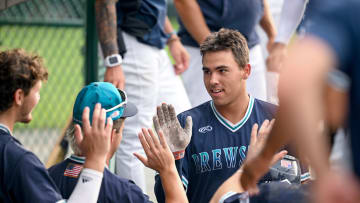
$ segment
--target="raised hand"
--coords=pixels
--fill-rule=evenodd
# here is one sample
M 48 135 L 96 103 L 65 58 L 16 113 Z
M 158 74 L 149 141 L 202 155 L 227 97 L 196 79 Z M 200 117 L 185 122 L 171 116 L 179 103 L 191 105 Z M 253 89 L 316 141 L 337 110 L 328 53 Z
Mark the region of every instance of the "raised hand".
M 155 129 L 158 134 L 162 132 L 172 152 L 184 151 L 191 139 L 192 133 L 192 119 L 189 115 L 186 119 L 185 126 L 183 129 L 178 121 L 173 105 L 163 104 L 157 107 L 157 115 L 153 117 L 153 121 Z
M 93 117 L 92 125 L 90 125 L 89 116 L 89 108 L 87 107 L 84 109 L 82 117 L 82 130 L 79 125 L 75 125 L 75 136 L 76 142 L 80 149 L 83 154 L 87 157 L 85 167 L 94 169 L 99 171 L 103 171 L 106 158 L 108 152 L 110 148 L 110 141 L 111 133 L 113 122 L 110 116 L 107 120 L 107 124 L 105 125 L 106 116 L 105 109 L 102 109 L 99 103 L 95 107 L 93 113 Z
M 174 158 L 171 151 L 166 143 L 164 136 L 161 131 L 159 134 L 159 140 L 156 136 L 151 129 L 147 129 L 143 128 L 141 133 L 140 131 L 138 136 L 147 157 L 144 157 L 138 153 L 134 153 L 135 156 L 147 167 L 157 171 L 160 173 L 167 171 L 174 168 Z
M 251 139 L 249 148 L 246 160 L 242 168 L 243 173 L 240 179 L 242 187 L 247 190 L 251 193 L 258 193 L 257 183 L 258 181 L 266 171 L 268 171 L 270 166 L 283 158 L 287 153 L 286 149 L 274 155 L 271 160 L 266 160 L 259 156 L 259 154 L 264 145 L 267 138 L 270 133 L 275 120 L 274 119 L 270 122 L 267 120 L 264 121 L 258 132 L 258 125 L 254 124 L 251 134 Z

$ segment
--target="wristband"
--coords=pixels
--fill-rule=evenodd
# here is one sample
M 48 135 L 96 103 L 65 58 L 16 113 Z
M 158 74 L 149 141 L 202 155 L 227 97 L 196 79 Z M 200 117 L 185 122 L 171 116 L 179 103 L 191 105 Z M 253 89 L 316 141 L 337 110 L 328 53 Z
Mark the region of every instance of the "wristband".
M 185 151 L 186 150 L 183 150 L 179 151 L 173 152 L 173 157 L 174 155 L 175 160 L 178 160 L 184 157 Z
M 170 36 L 166 43 L 167 45 L 174 41 L 180 40 L 180 39 L 177 35 L 175 31 L 172 32 L 168 34 L 170 35 Z

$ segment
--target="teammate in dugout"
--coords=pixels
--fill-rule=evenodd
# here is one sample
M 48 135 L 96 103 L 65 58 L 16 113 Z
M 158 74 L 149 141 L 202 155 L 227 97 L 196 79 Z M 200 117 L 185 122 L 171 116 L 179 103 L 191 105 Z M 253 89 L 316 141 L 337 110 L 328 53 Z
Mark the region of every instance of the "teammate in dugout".
M 274 117 L 277 107 L 269 103 L 256 99 L 249 95 L 246 89 L 246 81 L 251 71 L 251 67 L 249 63 L 249 52 L 245 38 L 239 32 L 227 29 L 222 29 L 218 32 L 212 33 L 200 46 L 201 53 L 203 57 L 203 75 L 206 88 L 212 99 L 212 100 L 178 115 L 179 124 L 178 129 L 173 129 L 176 125 L 171 125 L 170 128 L 165 127 L 160 129 L 172 129 L 177 137 L 188 137 L 190 132 L 194 135 L 191 140 L 176 152 L 180 159 L 177 164 L 182 181 L 186 189 L 189 202 L 208 202 L 219 186 L 227 179 L 236 172 L 245 160 L 250 140 L 250 134 L 252 126 L 257 123 L 262 123 L 266 120 L 270 120 Z M 164 198 L 160 179 L 156 176 L 155 192 L 159 202 L 163 202 Z M 188 130 L 188 125 L 190 116 L 194 122 L 192 130 Z M 164 115 L 170 110 L 162 107 Z M 184 131 L 180 126 L 185 126 Z
M 122 131 L 124 127 L 124 121 L 126 117 L 134 116 L 138 111 L 135 105 L 127 101 L 126 93 L 116 88 L 113 84 L 106 82 L 95 82 L 82 89 L 78 95 L 73 110 L 73 124 L 67 131 L 67 135 L 70 140 L 71 146 L 75 154 L 64 161 L 50 168 L 49 173 L 65 198 L 69 197 L 73 190 L 79 177 L 80 172 L 86 159 L 84 154 L 77 144 L 73 126 L 76 124 L 81 124 L 81 114 L 82 110 L 85 106 L 89 106 L 92 112 L 95 103 L 100 103 L 106 110 L 107 114 L 106 116 L 112 118 L 114 124 L 111 136 L 111 146 L 107 158 L 107 164 L 116 151 L 122 139 Z M 173 156 L 161 138 L 159 142 L 150 129 L 148 132 L 144 129 L 139 138 L 143 146 L 150 146 L 161 142 L 163 147 L 156 147 L 157 154 L 153 153 L 154 147 L 150 149 L 144 149 L 147 159 L 137 154 L 136 156 L 147 166 L 159 172 L 166 183 L 164 185 L 167 202 L 186 202 L 186 196 L 176 170 Z M 98 202 L 106 203 L 119 202 L 137 203 L 142 202 L 150 202 L 149 199 L 135 183 L 127 179 L 122 178 L 112 173 L 106 168 L 104 172 L 103 182 L 100 191 Z
M 32 202 L 36 203 L 43 202 L 65 202 L 41 161 L 31 152 L 25 149 L 19 141 L 12 134 L 16 122 L 29 123 L 32 119 L 32 111 L 38 103 L 40 98 L 40 90 L 43 81 L 47 80 L 48 74 L 43 64 L 41 57 L 29 54 L 22 50 L 17 49 L 0 52 L 0 155 L 1 159 L 0 163 L 1 167 L 0 174 L 0 202 Z M 89 110 L 87 107 L 82 113 L 83 124 L 82 129 L 76 125 L 76 135 L 79 147 L 88 158 L 84 164 L 84 168 L 77 182 L 74 190 L 69 197 L 67 202 L 86 203 L 96 202 L 102 180 L 106 156 L 110 146 L 110 134 L 112 126 L 112 120 L 109 118 L 105 126 L 105 110 L 101 109 L 101 105 L 96 105 L 92 117 L 92 127 L 89 121 Z M 80 136 L 81 129 L 84 133 Z

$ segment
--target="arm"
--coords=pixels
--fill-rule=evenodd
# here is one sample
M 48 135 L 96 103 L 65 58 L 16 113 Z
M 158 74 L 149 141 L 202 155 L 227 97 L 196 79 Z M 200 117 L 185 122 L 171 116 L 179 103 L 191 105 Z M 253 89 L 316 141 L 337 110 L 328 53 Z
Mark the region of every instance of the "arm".
M 324 119 L 323 104 L 323 89 L 325 85 L 326 74 L 330 67 L 334 67 L 334 62 L 332 59 L 332 54 L 326 46 L 318 40 L 311 38 L 307 38 L 295 44 L 288 57 L 285 62 L 285 67 L 280 78 L 279 91 L 280 106 L 277 115 L 277 120 L 262 151 L 253 159 L 248 161 L 244 166 L 244 174 L 241 179 L 241 183 L 245 189 L 256 187 L 256 182 L 268 169 L 272 155 L 292 138 L 310 160 L 310 164 L 315 170 L 319 177 L 329 168 L 327 158 L 327 149 L 325 138 L 321 133 L 319 127 L 320 120 Z
M 268 2 L 268 0 L 263 0 L 264 8 L 264 14 L 260 21 L 260 25 L 267 35 L 268 39 L 267 49 L 270 50 L 270 48 L 274 42 L 276 34 L 276 30 L 273 18 L 271 14 L 270 9 Z
M 190 57 L 188 53 L 184 47 L 183 46 L 179 38 L 175 33 L 170 21 L 169 21 L 168 17 L 166 17 L 165 24 L 165 32 L 171 34 L 169 39 L 168 40 L 167 44 L 169 48 L 169 50 L 175 62 L 174 69 L 175 69 L 175 73 L 178 75 L 182 73 L 187 69 L 189 65 L 189 61 Z
M 200 44 L 204 41 L 207 36 L 210 35 L 210 30 L 207 25 L 205 19 L 199 6 L 196 0 L 174 0 L 174 3 L 178 13 L 187 30 L 196 41 Z M 191 13 L 191 15 L 188 14 Z
M 114 54 L 119 54 L 118 44 L 117 43 L 117 27 L 116 10 L 115 6 L 116 0 L 96 0 L 95 5 L 96 22 L 98 35 L 104 57 L 105 58 Z M 114 84 L 117 88 L 124 89 L 125 77 L 121 65 L 119 65 L 112 67 L 107 67 L 104 78 L 104 81 L 110 82 Z
M 87 106 L 84 110 L 82 115 L 83 127 L 82 125 L 83 133 L 79 125 L 75 125 L 75 138 L 78 146 L 87 158 L 84 164 L 84 168 L 72 193 L 67 202 L 71 203 L 78 202 L 97 202 L 102 180 L 102 174 L 104 170 L 107 154 L 110 148 L 110 140 L 113 122 L 110 117 L 106 119 L 105 109 L 102 109 L 100 104 L 96 104 L 93 114 L 93 118 L 92 125 L 90 125 L 89 116 L 89 109 Z M 107 120 L 107 124 L 105 126 L 105 120 Z
M 280 21 L 278 27 L 278 33 L 276 36 L 274 44 L 270 48 L 269 55 L 267 59 L 267 66 L 269 71 L 278 72 L 280 71 L 281 67 L 283 61 L 286 56 L 286 47 L 291 37 L 295 31 L 297 27 L 300 22 L 305 10 L 305 6 L 308 0 L 286 0 L 283 4 L 282 8 L 281 13 Z
M 188 145 L 191 139 L 192 131 L 192 120 L 189 115 L 185 120 L 185 124 L 183 129 L 179 122 L 174 109 L 172 105 L 163 104 L 157 107 L 157 114 L 153 118 L 153 123 L 157 134 L 163 133 L 167 142 L 169 145 L 175 159 L 175 164 L 178 172 L 178 176 L 184 181 L 183 183 L 185 187 L 187 187 L 186 180 L 183 179 L 183 163 L 186 169 L 186 160 L 184 160 L 184 155 L 185 149 Z M 162 188 L 162 181 L 157 175 L 156 178 L 155 191 L 158 202 L 164 202 L 164 192 Z
M 184 203 L 188 202 L 186 195 L 176 169 L 174 157 L 173 156 L 168 145 L 167 144 L 164 136 L 161 132 L 158 134 L 159 138 L 153 133 L 151 129 L 142 129 L 142 133 L 139 133 L 139 139 L 144 149 L 145 153 L 147 157 L 146 158 L 141 155 L 134 153 L 135 156 L 146 166 L 155 170 L 159 172 L 162 184 L 165 194 L 165 202 L 170 203 Z

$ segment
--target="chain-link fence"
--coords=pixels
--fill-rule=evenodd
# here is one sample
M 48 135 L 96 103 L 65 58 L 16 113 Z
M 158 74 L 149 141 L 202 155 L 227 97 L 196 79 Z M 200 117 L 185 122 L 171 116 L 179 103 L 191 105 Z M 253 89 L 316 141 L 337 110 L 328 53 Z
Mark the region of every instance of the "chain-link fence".
M 40 102 L 33 112 L 33 121 L 29 124 L 17 124 L 15 128 L 14 134 L 24 145 L 24 146 L 37 154 L 41 161 L 45 163 L 57 139 L 72 113 L 72 108 L 76 95 L 84 84 L 85 36 L 86 0 L 31 0 L 18 4 L 0 12 L 0 50 L 19 48 L 41 55 L 44 59 L 49 72 L 49 81 L 43 85 Z

